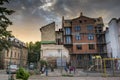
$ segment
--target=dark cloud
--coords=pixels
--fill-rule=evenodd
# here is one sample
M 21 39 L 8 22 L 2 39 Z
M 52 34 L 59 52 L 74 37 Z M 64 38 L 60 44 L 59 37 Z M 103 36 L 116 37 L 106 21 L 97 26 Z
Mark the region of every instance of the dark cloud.
M 98 17 L 102 16 L 106 24 L 107 23 L 109 22 L 111 18 L 115 17 L 116 18 L 120 17 L 119 12 L 120 14 L 120 4 L 119 6 L 120 0 L 11 0 L 10 4 L 6 5 L 7 6 L 12 9 L 16 11 L 16 12 L 11 18 L 14 22 L 16 24 L 23 24 L 23 25 L 28 23 L 35 24 L 39 25 L 39 27 L 50 22 L 55 21 L 61 24 L 61 17 L 64 16 L 66 17 L 64 18 L 71 18 L 79 16 L 80 12 L 83 12 L 84 15 L 91 17 Z
M 96 14 L 96 15 L 100 12 L 104 13 L 109 12 L 109 16 L 108 17 L 115 14 L 116 15 L 118 16 L 120 5 L 119 6 L 120 1 L 118 0 L 103 0 L 105 1 L 101 0 L 12 0 L 10 4 L 9 3 L 9 7 L 22 14 L 22 16 L 26 16 L 23 18 L 36 18 L 34 19 L 38 18 L 42 18 L 39 16 L 43 16 L 42 20 L 44 18 L 46 20 L 45 18 L 50 18 L 65 16 L 74 16 L 72 17 L 78 16 L 78 15 L 81 11 L 89 16 L 90 14 L 90 16 L 94 14 Z M 42 7 L 40 10 L 39 7 L 43 6 L 48 3 L 52 2 L 51 3 L 55 2 L 55 3 L 46 7 Z M 105 17 L 102 15 L 101 15 L 101 16 Z

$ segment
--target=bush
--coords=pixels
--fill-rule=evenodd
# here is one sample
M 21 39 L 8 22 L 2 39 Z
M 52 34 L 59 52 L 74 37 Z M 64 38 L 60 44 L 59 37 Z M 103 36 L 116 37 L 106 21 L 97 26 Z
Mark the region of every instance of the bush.
M 47 61 L 43 60 L 40 60 L 40 62 L 41 66 L 46 65 L 48 65 Z
M 17 79 L 28 80 L 28 79 L 30 75 L 24 68 L 19 68 L 19 69 L 16 74 L 16 77 Z

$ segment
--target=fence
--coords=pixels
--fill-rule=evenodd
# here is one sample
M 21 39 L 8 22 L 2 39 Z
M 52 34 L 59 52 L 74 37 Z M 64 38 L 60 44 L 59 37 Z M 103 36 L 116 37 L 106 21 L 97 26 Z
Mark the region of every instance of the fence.
M 104 72 L 103 76 L 107 77 L 108 76 L 120 76 L 120 58 L 104 58 L 103 61 L 103 74 Z

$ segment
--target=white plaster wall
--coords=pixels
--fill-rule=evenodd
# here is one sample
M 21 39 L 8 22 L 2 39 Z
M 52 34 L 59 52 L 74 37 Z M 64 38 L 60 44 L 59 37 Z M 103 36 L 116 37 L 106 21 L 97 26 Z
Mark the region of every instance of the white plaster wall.
M 69 53 L 67 49 L 62 45 L 46 44 L 42 45 L 41 46 L 41 50 L 42 50 L 41 54 L 41 58 L 48 57 L 61 57 L 61 55 L 67 57 L 65 58 L 69 58 Z
M 109 30 L 110 29 L 106 30 L 105 37 L 107 45 L 106 44 L 107 48 L 107 54 L 109 58 L 113 56 L 111 56 L 112 52 L 110 39 Z
M 109 37 L 111 42 L 112 54 L 113 57 L 116 58 L 118 57 L 118 53 L 120 52 L 119 50 L 118 37 L 118 25 L 116 21 L 117 20 L 112 20 L 110 24 L 109 25 Z

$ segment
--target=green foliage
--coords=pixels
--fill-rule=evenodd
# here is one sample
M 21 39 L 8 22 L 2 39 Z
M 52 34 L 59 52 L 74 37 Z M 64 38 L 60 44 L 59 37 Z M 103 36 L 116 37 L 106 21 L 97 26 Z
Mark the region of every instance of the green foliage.
M 38 41 L 34 43 L 33 42 L 27 43 L 28 51 L 28 62 L 35 62 L 39 61 L 40 57 L 40 50 L 41 42 Z
M 7 31 L 7 27 L 10 25 L 12 25 L 12 23 L 8 18 L 8 16 L 12 14 L 13 13 L 15 12 L 12 10 L 10 10 L 3 6 L 5 3 L 9 3 L 10 0 L 0 0 L 0 51 L 2 51 L 4 49 L 8 49 L 10 46 L 10 41 L 7 39 L 10 37 L 12 37 L 11 32 L 12 31 Z
M 17 72 L 16 77 L 17 79 L 28 80 L 28 79 L 30 75 L 24 68 L 19 68 L 19 70 Z
M 43 60 L 40 60 L 40 62 L 41 66 L 46 65 L 48 65 L 47 61 Z
M 67 77 L 73 77 L 73 75 L 71 74 L 62 74 L 62 76 Z

